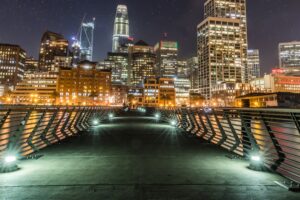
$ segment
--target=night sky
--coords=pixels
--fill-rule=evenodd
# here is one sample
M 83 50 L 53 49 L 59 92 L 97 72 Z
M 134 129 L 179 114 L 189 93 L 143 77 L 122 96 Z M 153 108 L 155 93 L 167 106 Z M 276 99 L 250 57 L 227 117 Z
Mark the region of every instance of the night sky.
M 162 38 L 163 33 L 167 32 L 170 40 L 175 40 L 179 41 L 180 49 L 180 57 L 184 58 L 196 55 L 196 26 L 203 18 L 203 5 L 205 0 L 119 0 L 121 1 L 113 0 L 0 0 L 1 4 L 0 11 L 0 43 L 8 43 L 19 44 L 31 55 L 37 58 L 40 40 L 43 33 L 47 30 L 61 33 L 68 39 L 77 34 L 82 19 L 85 14 L 91 18 L 96 16 L 95 47 L 94 58 L 97 60 L 103 59 L 107 52 L 111 50 L 111 43 L 114 17 L 117 4 L 126 4 L 129 10 L 130 26 L 131 35 L 137 40 L 142 39 L 152 45 Z M 267 72 L 273 67 L 278 65 L 277 47 L 279 42 L 296 40 L 300 40 L 300 0 L 248 0 L 248 30 L 249 48 L 258 48 L 261 52 L 261 57 L 263 72 Z

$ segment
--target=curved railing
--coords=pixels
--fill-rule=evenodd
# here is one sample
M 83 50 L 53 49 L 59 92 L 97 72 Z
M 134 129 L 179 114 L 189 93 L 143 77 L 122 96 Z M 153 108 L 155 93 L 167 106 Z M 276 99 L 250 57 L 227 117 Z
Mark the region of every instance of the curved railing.
M 223 109 L 183 108 L 181 109 L 163 109 L 159 110 L 164 120 L 172 120 L 176 119 L 178 127 L 182 128 L 195 136 L 202 138 L 214 144 L 222 147 L 233 153 L 249 158 L 253 155 L 261 155 L 265 166 L 300 184 L 300 110 L 292 109 L 247 109 L 225 108 Z
M 116 109 L 105 107 L 63 107 L 29 106 L 0 106 L 0 158 L 7 154 L 11 154 L 18 155 L 18 157 L 24 157 L 40 150 L 48 146 L 61 141 L 69 137 L 74 136 L 87 129 L 91 124 L 94 118 L 104 119 L 108 117 L 108 112 L 115 112 L 119 109 L 115 108 Z

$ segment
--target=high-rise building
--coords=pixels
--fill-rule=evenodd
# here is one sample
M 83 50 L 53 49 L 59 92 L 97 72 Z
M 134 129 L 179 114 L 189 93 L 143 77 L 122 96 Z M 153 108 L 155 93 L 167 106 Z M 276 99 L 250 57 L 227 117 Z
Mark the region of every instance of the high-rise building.
M 93 59 L 94 38 L 95 20 L 95 18 L 93 18 L 93 20 L 89 22 L 82 22 L 80 30 L 79 42 L 80 46 L 80 59 L 81 61 L 85 60 L 92 61 Z
M 114 28 L 112 46 L 112 52 L 119 52 L 121 47 L 121 45 L 125 44 L 128 42 L 129 34 L 129 20 L 127 6 L 125 5 L 118 5 L 117 8 L 114 24 Z
M 232 82 L 236 83 L 243 82 L 248 82 L 247 57 L 247 32 L 246 9 L 246 0 L 207 0 L 205 3 L 205 20 L 198 25 L 198 47 L 199 69 L 199 86 L 200 92 L 207 100 L 211 98 L 211 87 L 222 82 Z
M 121 53 L 108 53 L 106 61 L 109 61 L 113 63 L 111 70 L 112 70 L 112 80 L 115 81 L 120 81 L 124 83 L 127 83 L 128 79 L 128 53 L 123 53 L 119 52 Z
M 25 61 L 25 72 L 34 72 L 39 71 L 39 64 L 38 60 L 37 60 L 32 57 L 27 57 Z
M 101 70 L 96 68 L 97 63 L 87 61 L 83 61 L 78 64 L 78 67 L 74 68 L 61 68 L 59 72 L 58 80 L 57 85 L 57 92 L 59 93 L 59 97 L 57 99 L 57 104 L 68 105 L 109 105 L 110 101 L 111 87 L 111 70 Z
M 280 68 L 300 68 L 300 41 L 293 41 L 295 42 L 281 43 L 279 45 L 279 56 Z
M 26 56 L 26 52 L 19 46 L 18 45 L 6 44 L 0 44 L 0 85 L 4 85 L 8 87 L 12 86 L 14 87 L 19 82 L 23 79 L 24 73 Z
M 80 58 L 81 54 L 80 43 L 76 38 L 73 38 L 73 42 L 71 52 L 72 50 L 72 65 L 74 66 L 78 66 L 76 65 L 80 62 L 81 56 Z
M 172 77 L 170 78 L 177 76 L 177 72 L 178 52 L 178 44 L 177 42 L 169 41 L 160 41 L 160 42 L 156 44 L 154 49 L 157 57 L 157 67 L 158 75 L 162 77 Z
M 177 61 L 177 76 L 179 77 L 183 77 L 187 78 L 189 73 L 189 68 L 187 60 L 183 59 L 181 59 Z
M 63 66 L 68 65 L 71 59 L 69 53 L 69 42 L 60 34 L 48 31 L 43 34 L 41 41 L 41 44 L 39 58 L 39 68 L 44 71 L 54 72 L 58 73 L 60 67 L 57 63 L 61 64 L 62 59 L 63 60 L 68 63 L 64 63 Z
M 141 83 L 145 78 L 152 77 L 155 75 L 154 71 L 156 60 L 156 56 L 154 52 L 154 48 L 146 43 L 144 41 L 140 40 L 135 45 L 130 47 L 129 50 L 129 69 L 128 67 L 129 81 L 130 85 L 137 85 Z
M 248 71 L 248 79 L 249 81 L 253 79 L 261 77 L 260 76 L 260 61 L 259 50 L 255 49 L 256 50 L 249 50 L 247 51 L 248 55 L 248 67 L 247 65 Z
M 187 64 L 189 68 L 189 71 L 188 76 L 190 80 L 191 84 L 191 89 L 198 89 L 199 87 L 199 66 L 198 57 L 193 57 L 187 60 Z

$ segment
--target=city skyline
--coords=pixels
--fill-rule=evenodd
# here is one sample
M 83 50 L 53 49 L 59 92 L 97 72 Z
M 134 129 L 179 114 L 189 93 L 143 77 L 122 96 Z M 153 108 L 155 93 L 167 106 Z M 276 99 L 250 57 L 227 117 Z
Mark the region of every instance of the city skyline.
M 12 43 L 21 45 L 29 54 L 37 57 L 39 46 L 40 35 L 46 30 L 62 33 L 70 42 L 72 36 L 76 35 L 79 27 L 82 16 L 86 14 L 90 17 L 96 17 L 95 46 L 94 60 L 102 60 L 111 48 L 111 37 L 113 28 L 115 9 L 118 4 L 127 4 L 132 35 L 136 40 L 143 39 L 149 44 L 153 45 L 163 37 L 164 33 L 168 33 L 168 40 L 179 40 L 179 57 L 187 58 L 196 55 L 196 26 L 203 18 L 203 6 L 204 0 L 200 1 L 188 1 L 182 2 L 175 0 L 168 0 L 163 3 L 156 1 L 141 3 L 137 1 L 121 1 L 107 2 L 104 7 L 99 5 L 105 1 L 95 1 L 91 0 L 86 4 L 82 4 L 78 1 L 65 1 L 59 4 L 55 0 L 50 2 L 42 1 L 26 2 L 16 0 L 12 1 L 4 1 L 6 9 L 1 12 L 0 17 L 9 16 L 9 20 L 1 20 L 0 26 L 4 27 L 8 27 L 6 32 L 0 33 L 0 42 L 5 43 Z M 272 0 L 272 6 L 269 0 L 263 0 L 258 2 L 248 1 L 248 30 L 249 48 L 254 48 L 259 49 L 261 53 L 262 73 L 269 71 L 278 64 L 278 43 L 299 40 L 300 28 L 296 28 L 296 21 L 298 14 L 295 9 L 300 3 L 294 0 L 289 0 L 289 4 L 285 4 L 283 0 Z M 54 8 L 58 15 L 53 16 L 52 12 Z M 59 5 L 59 9 L 55 9 L 55 5 Z M 21 13 L 14 17 L 15 12 Z M 272 35 L 268 35 L 270 30 L 272 30 Z M 174 20 L 174 16 L 177 16 L 177 20 Z M 276 20 L 277 26 L 273 25 Z M 8 10 L 15 11 L 7 13 Z M 21 14 L 26 10 L 26 14 Z M 152 30 L 150 34 L 148 30 Z M 276 13 L 276 16 L 271 13 Z M 17 17 L 22 15 L 22 18 Z

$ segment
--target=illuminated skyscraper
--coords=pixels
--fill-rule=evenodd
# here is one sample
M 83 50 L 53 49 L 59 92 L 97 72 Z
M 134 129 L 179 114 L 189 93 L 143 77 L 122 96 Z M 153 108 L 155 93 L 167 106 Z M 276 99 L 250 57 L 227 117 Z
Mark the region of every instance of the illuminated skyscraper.
M 112 52 L 118 52 L 122 44 L 126 43 L 128 41 L 129 35 L 129 22 L 127 6 L 125 5 L 118 5 L 115 18 L 114 27 L 113 37 L 112 48 Z
M 295 42 L 281 43 L 279 45 L 279 56 L 280 68 L 296 68 L 300 69 L 300 41 L 293 41 Z
M 14 86 L 23 79 L 24 75 L 25 63 L 26 57 L 26 53 L 21 47 L 17 45 L 7 44 L 0 44 L 0 85 L 4 85 L 7 87 Z
M 142 40 L 137 42 L 134 46 L 129 47 L 129 66 L 128 71 L 129 75 L 128 79 L 130 84 L 135 86 L 139 84 L 146 78 L 152 77 L 155 75 L 154 72 L 155 65 L 156 61 L 156 56 L 154 52 L 154 48 L 143 41 Z
M 256 78 L 260 78 L 260 63 L 259 50 L 257 49 L 253 50 L 248 50 L 248 67 L 247 65 L 248 71 L 248 79 L 249 81 Z
M 158 75 L 162 77 L 173 77 L 177 76 L 178 50 L 178 44 L 177 42 L 167 41 L 159 41 L 161 42 L 157 43 L 154 49 L 157 57 L 157 67 Z
M 39 58 L 39 68 L 42 70 L 46 71 L 57 72 L 59 71 L 59 67 L 63 66 L 67 66 L 70 65 L 71 59 L 71 57 L 69 57 L 69 42 L 60 34 L 48 31 L 43 34 L 41 41 L 41 44 Z
M 85 22 L 83 21 L 81 25 L 80 32 L 79 42 L 80 46 L 80 60 L 85 60 L 92 61 L 93 59 L 93 54 L 94 36 L 95 22 L 95 18 L 93 18 L 93 21 L 89 22 Z
M 211 89 L 214 85 L 226 82 L 232 82 L 237 83 L 248 82 L 247 57 L 247 31 L 246 8 L 246 0 L 207 0 L 205 3 L 205 20 L 198 25 L 198 34 L 197 32 L 198 44 L 199 72 L 199 85 L 200 93 L 208 99 L 211 99 Z

